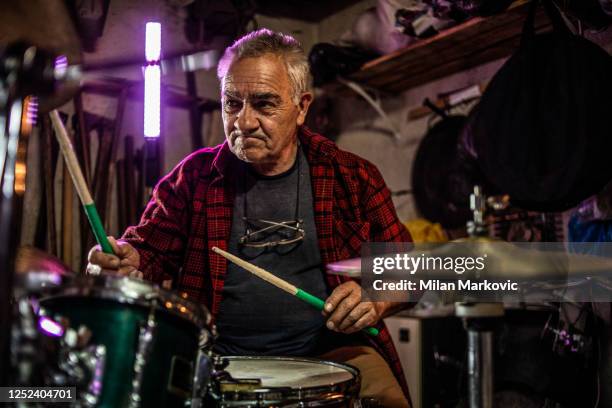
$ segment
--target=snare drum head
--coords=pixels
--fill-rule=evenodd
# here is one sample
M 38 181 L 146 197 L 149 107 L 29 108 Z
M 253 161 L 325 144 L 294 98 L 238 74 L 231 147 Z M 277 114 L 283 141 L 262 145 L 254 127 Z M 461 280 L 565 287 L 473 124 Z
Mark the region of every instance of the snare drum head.
M 229 357 L 230 364 L 226 369 L 234 379 L 250 379 L 254 378 L 261 379 L 261 388 L 288 387 L 297 389 L 327 386 L 356 380 L 355 369 L 351 367 L 330 362 L 304 359 L 294 359 L 279 357 Z
M 360 376 L 358 370 L 351 366 L 325 361 L 312 359 L 277 357 L 244 357 L 227 357 L 229 364 L 226 370 L 234 380 L 221 380 L 220 386 L 221 392 L 220 407 L 326 407 L 331 408 L 352 406 L 357 397 L 360 386 Z M 257 385 L 257 379 L 262 383 Z

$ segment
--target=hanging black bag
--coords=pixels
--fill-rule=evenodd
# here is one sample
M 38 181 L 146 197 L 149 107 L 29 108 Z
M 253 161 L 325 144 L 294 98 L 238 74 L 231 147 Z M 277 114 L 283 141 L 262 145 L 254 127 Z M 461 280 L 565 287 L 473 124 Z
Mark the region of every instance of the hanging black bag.
M 469 198 L 476 184 L 484 187 L 487 194 L 496 193 L 485 182 L 484 178 L 476 162 L 465 150 L 459 142 L 459 137 L 466 120 L 464 115 L 454 115 L 448 116 L 444 113 L 441 120 L 435 123 L 427 132 L 420 143 L 413 163 L 412 176 L 412 187 L 416 205 L 421 215 L 432 222 L 437 222 L 447 229 L 465 228 L 467 221 L 472 219 L 473 215 L 469 205 Z
M 537 1 L 532 5 L 523 30 L 520 48 L 495 75 L 470 119 L 470 143 L 474 148 L 481 168 L 486 176 L 499 190 L 510 194 L 513 203 L 526 209 L 542 211 L 561 211 L 571 208 L 584 199 L 598 192 L 612 177 L 612 58 L 597 45 L 581 37 L 571 34 L 551 0 L 542 0 L 554 27 L 553 32 L 535 35 L 533 23 Z

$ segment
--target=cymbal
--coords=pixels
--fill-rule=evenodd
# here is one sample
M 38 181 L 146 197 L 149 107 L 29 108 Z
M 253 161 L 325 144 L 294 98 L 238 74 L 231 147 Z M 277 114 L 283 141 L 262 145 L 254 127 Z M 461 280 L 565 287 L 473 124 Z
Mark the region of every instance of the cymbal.
M 62 283 L 69 279 L 75 275 L 68 266 L 52 255 L 33 247 L 27 246 L 23 246 L 18 249 L 15 264 L 15 292 L 19 295 L 26 293 L 41 293 L 54 288 L 60 287 Z
M 459 239 L 432 251 L 433 256 L 465 256 L 470 253 L 476 256 L 487 255 L 487 263 L 492 267 L 486 268 L 482 276 L 500 279 L 544 279 L 589 277 L 593 275 L 612 273 L 612 258 L 561 251 L 562 243 L 514 243 L 482 237 Z M 538 247 L 532 249 L 532 245 Z M 544 247 L 549 244 L 550 248 Z
M 70 268 L 57 258 L 50 254 L 34 247 L 28 246 L 22 246 L 18 248 L 15 264 L 15 270 L 17 274 L 21 274 L 36 271 L 46 271 L 66 275 L 72 275 L 73 273 Z
M 559 251 L 550 251 L 538 250 L 528 247 L 529 243 L 513 243 L 482 237 L 462 239 L 436 246 L 428 245 L 406 253 L 413 257 L 427 257 L 454 258 L 470 256 L 476 257 L 486 255 L 485 269 L 479 274 L 481 278 L 504 279 L 558 279 L 600 276 L 612 273 L 612 258 Z M 361 258 L 355 258 L 332 263 L 327 265 L 328 273 L 349 276 L 355 278 L 361 277 Z M 462 277 L 453 270 L 446 270 L 429 269 L 418 272 L 422 277 L 446 279 L 454 279 Z
M 330 274 L 340 275 L 347 276 L 355 278 L 359 278 L 361 275 L 361 258 L 352 258 L 328 264 L 327 267 L 327 272 Z

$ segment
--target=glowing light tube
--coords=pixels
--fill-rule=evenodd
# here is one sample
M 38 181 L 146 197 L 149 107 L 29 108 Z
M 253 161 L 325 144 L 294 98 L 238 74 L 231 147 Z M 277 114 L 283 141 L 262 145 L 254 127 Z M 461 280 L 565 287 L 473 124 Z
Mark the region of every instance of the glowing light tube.
M 160 136 L 160 117 L 161 103 L 160 99 L 161 83 L 161 75 L 159 63 L 161 52 L 161 23 L 149 22 L 146 25 L 146 35 L 145 54 L 148 63 L 144 70 L 144 136 L 154 138 Z
M 160 133 L 160 66 L 146 66 L 144 76 L 145 76 L 144 101 L 144 133 L 145 137 L 159 137 Z
M 145 50 L 146 60 L 149 62 L 158 62 L 160 58 L 161 52 L 161 24 L 156 22 L 147 22 L 146 25 L 146 39 Z

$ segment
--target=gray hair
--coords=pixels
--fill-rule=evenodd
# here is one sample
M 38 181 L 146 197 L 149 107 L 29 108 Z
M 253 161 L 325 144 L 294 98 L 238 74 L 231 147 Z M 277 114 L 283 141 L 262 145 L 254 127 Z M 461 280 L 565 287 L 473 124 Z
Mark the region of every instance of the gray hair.
M 293 90 L 293 97 L 294 103 L 298 104 L 302 93 L 307 92 L 310 88 L 310 71 L 307 58 L 301 45 L 294 37 L 282 33 L 278 33 L 264 28 L 249 33 L 238 39 L 229 47 L 225 51 L 218 64 L 217 71 L 218 78 L 222 81 L 230 68 L 231 64 L 244 58 L 256 57 L 260 57 L 266 54 L 271 54 L 281 56 L 285 63 L 287 71 Z

